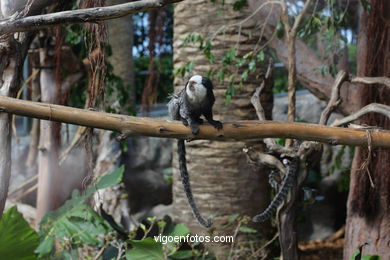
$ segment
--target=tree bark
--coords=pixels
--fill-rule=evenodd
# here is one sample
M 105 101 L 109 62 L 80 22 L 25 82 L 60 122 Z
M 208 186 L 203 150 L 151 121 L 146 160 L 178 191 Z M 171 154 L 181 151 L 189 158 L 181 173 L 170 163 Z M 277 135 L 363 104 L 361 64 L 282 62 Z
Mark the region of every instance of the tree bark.
M 38 151 L 40 131 L 40 120 L 34 118 L 32 123 L 32 127 L 30 132 L 31 140 L 29 147 L 29 152 L 26 161 L 26 167 L 31 170 L 36 164 L 36 160 L 38 155 Z M 40 75 L 37 68 L 34 69 L 32 69 L 32 74 L 35 74 L 35 76 L 32 80 L 30 85 L 31 87 L 31 101 L 39 101 L 41 96 L 40 91 Z M 39 58 L 37 53 L 32 53 L 34 54 L 29 55 L 30 59 L 30 65 L 35 66 L 39 66 Z
M 390 177 L 389 173 L 390 165 L 390 150 L 374 149 L 372 152 L 358 148 L 355 153 L 351 175 L 350 190 L 348 199 L 347 210 L 346 238 L 344 252 L 344 259 L 349 259 L 356 249 L 363 245 L 363 254 L 377 254 L 383 259 L 390 259 Z M 358 42 L 358 76 L 365 77 L 381 77 L 390 75 L 390 26 L 382 26 L 390 23 L 390 2 L 386 0 L 372 0 L 371 3 L 372 7 L 370 13 L 362 12 Z M 356 96 L 357 100 L 353 109 L 357 110 L 368 103 L 375 102 L 389 105 L 390 90 L 383 85 L 368 86 L 360 85 L 361 92 Z M 363 118 L 362 123 L 380 126 L 386 129 L 390 129 L 390 120 L 386 117 L 371 114 Z M 366 161 L 369 157 L 369 165 L 362 170 L 362 166 Z M 369 173 L 375 186 L 370 186 Z
M 105 20 L 118 18 L 127 15 L 150 10 L 157 8 L 160 8 L 166 5 L 182 1 L 183 0 L 144 0 L 113 6 L 92 8 L 88 8 L 70 11 L 66 11 L 42 15 L 30 16 L 18 19 L 6 19 L 0 22 L 0 34 L 29 31 L 34 31 L 59 25 L 63 24 L 76 23 L 96 22 Z
M 40 131 L 38 159 L 38 182 L 37 205 L 37 215 L 36 220 L 38 225 L 43 216 L 49 211 L 55 209 L 61 205 L 61 183 L 62 183 L 58 157 L 60 144 L 60 137 L 59 133 L 60 129 L 57 122 L 42 120 L 40 124 Z M 42 66 L 48 67 L 52 67 L 53 69 L 43 69 L 40 74 L 40 79 L 42 102 L 51 103 L 58 102 L 57 95 L 55 70 L 54 70 L 54 57 L 50 55 L 48 49 L 40 49 L 40 62 Z
M 15 39 L 13 35 L 5 36 L 0 43 L 0 96 L 4 96 L 15 97 L 19 87 L 22 75 L 23 62 L 26 56 L 28 48 L 32 39 L 32 35 L 29 33 L 20 33 Z M 9 181 L 11 173 L 11 129 L 11 118 L 9 114 L 5 114 L 0 111 L 0 186 L 0 217 L 2 216 L 8 191 Z M 25 5 L 22 1 L 6 0 L 0 0 L 1 17 L 6 19 Z M 41 7 L 47 2 L 44 0 L 36 0 L 29 11 L 39 12 Z
M 224 122 L 223 130 L 217 130 L 209 124 L 200 125 L 200 132 L 197 136 L 192 135 L 191 130 L 180 122 L 137 117 L 115 114 L 98 112 L 82 109 L 72 108 L 64 106 L 15 99 L 0 96 L 0 111 L 29 117 L 97 128 L 115 131 L 123 133 L 125 137 L 130 136 L 149 136 L 165 138 L 177 138 L 198 140 L 200 139 L 226 141 L 227 140 L 257 140 L 271 137 L 292 138 L 301 140 L 316 141 L 334 145 L 341 144 L 357 146 L 368 146 L 367 131 L 370 131 L 373 147 L 390 148 L 390 131 L 378 129 L 350 128 L 331 127 L 305 123 L 292 123 L 272 121 L 238 121 Z
M 129 108 L 134 110 L 135 104 L 135 95 L 134 68 L 133 55 L 132 51 L 133 45 L 133 24 L 131 14 L 123 17 L 108 21 L 107 23 L 109 43 L 113 54 L 109 57 L 109 61 L 112 65 L 114 74 L 122 78 L 124 86 L 131 86 L 125 88 L 129 90 L 128 95 L 128 102 L 125 107 L 120 108 L 120 111 L 128 112 Z M 109 0 L 105 2 L 108 5 L 114 5 L 129 2 L 129 0 Z
M 194 195 L 203 215 L 208 216 L 218 212 L 218 216 L 214 218 L 214 234 L 233 234 L 234 225 L 227 229 L 222 228 L 231 214 L 238 213 L 242 215 L 253 216 L 266 207 L 269 200 L 269 187 L 264 169 L 254 168 L 248 165 L 242 147 L 253 144 L 242 142 L 221 142 L 199 141 L 186 144 L 188 165 L 189 172 Z M 255 24 L 254 20 L 249 20 L 240 27 L 230 27 L 218 34 L 212 35 L 224 26 L 241 22 L 254 11 L 246 7 L 237 12 L 232 10 L 232 1 L 225 1 L 223 7 L 219 2 L 213 3 L 203 0 L 187 1 L 178 4 L 175 9 L 174 32 L 174 68 L 182 67 L 189 62 L 193 62 L 194 68 L 186 77 L 197 74 L 204 75 L 211 69 L 215 71 L 222 69 L 221 60 L 230 48 L 235 48 L 238 58 L 255 49 L 259 33 L 254 30 Z M 225 92 L 229 85 L 230 75 L 235 74 L 235 68 L 228 67 L 226 71 L 226 79 L 222 82 L 217 81 L 216 77 L 212 78 L 214 85 L 214 93 L 216 97 L 214 112 L 216 118 L 233 120 L 252 119 L 256 117 L 250 98 L 260 81 L 254 76 L 249 76 L 241 88 L 236 87 L 237 92 L 229 105 L 225 105 Z M 200 234 L 206 234 L 205 230 L 199 227 L 192 215 L 184 194 L 182 185 L 178 179 L 179 175 L 176 162 L 178 156 L 174 153 L 175 179 L 173 190 L 174 200 L 174 214 L 176 219 L 190 227 L 191 231 Z M 190 33 L 200 34 L 205 39 L 211 39 L 212 51 L 216 58 L 216 64 L 211 64 L 204 55 L 200 53 L 197 45 L 182 46 L 185 36 Z M 219 245 L 212 249 L 219 259 L 226 259 L 230 253 L 233 258 L 246 257 L 235 255 L 234 249 L 230 252 L 226 246 Z M 176 76 L 174 83 L 177 91 L 184 87 L 185 80 Z M 270 230 L 261 228 L 261 224 L 251 223 L 260 233 L 264 238 Z M 272 95 L 268 95 L 268 104 L 266 113 L 269 119 L 272 109 Z M 233 84 L 238 87 L 240 78 L 240 71 Z M 238 235 L 236 247 L 240 242 L 242 235 Z M 229 128 L 228 124 L 224 124 L 223 133 Z M 254 32 L 253 37 L 247 36 Z M 240 30 L 242 35 L 237 36 Z M 248 246 L 242 243 L 243 247 Z M 263 96 L 261 101 L 265 101 Z M 267 89 L 268 94 L 271 90 Z
M 15 96 L 21 80 L 23 63 L 24 57 L 26 56 L 27 48 L 31 39 L 30 34 L 20 34 L 18 41 L 12 37 L 0 43 L 0 96 Z M 12 133 L 11 128 L 11 115 L 0 112 L 0 192 L 0 218 L 4 209 L 8 191 L 9 180 L 11 173 L 11 137 Z

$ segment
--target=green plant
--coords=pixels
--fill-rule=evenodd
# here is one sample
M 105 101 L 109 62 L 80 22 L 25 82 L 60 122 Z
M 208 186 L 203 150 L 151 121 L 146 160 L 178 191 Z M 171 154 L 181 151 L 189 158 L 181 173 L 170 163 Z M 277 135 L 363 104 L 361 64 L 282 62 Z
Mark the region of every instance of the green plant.
M 49 212 L 43 219 L 40 224 L 40 230 L 41 242 L 35 251 L 39 257 L 44 258 L 53 255 L 55 241 L 58 242 L 56 247 L 57 253 L 61 253 L 65 256 L 77 255 L 77 249 L 86 245 L 102 247 L 105 242 L 103 238 L 107 234 L 113 230 L 110 224 L 85 203 L 97 190 L 110 187 L 121 182 L 124 170 L 124 165 L 112 173 L 100 177 L 95 185 L 91 185 L 83 194 L 76 190 L 72 193 L 72 198 L 66 202 L 63 206 L 53 212 Z
M 39 243 L 39 237 L 36 231 L 32 229 L 23 217 L 21 213 L 18 212 L 16 206 L 15 206 L 4 212 L 4 213 L 0 221 L 0 255 L 2 259 L 25 260 L 36 259 L 36 256 L 34 252 Z
M 371 255 L 367 254 L 362 256 L 362 250 L 363 246 L 361 246 L 361 247 L 357 249 L 349 259 L 350 260 L 381 260 L 380 256 L 376 255 Z

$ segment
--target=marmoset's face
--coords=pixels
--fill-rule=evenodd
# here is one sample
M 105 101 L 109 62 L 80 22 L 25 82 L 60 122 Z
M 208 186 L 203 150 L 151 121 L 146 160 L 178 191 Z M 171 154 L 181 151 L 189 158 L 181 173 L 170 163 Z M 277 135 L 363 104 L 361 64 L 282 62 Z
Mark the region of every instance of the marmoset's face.
M 207 89 L 206 88 L 202 83 L 202 76 L 198 75 L 194 75 L 196 76 L 192 76 L 188 82 L 186 88 L 186 93 L 189 98 L 191 102 L 198 102 L 202 101 L 205 97 L 207 93 Z

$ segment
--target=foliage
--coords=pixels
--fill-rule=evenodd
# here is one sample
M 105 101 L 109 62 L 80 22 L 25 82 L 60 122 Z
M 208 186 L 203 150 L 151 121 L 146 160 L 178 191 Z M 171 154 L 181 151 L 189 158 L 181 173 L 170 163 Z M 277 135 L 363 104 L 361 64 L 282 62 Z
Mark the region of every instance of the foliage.
M 233 10 L 238 11 L 245 7 L 247 4 L 247 0 L 234 0 L 233 3 Z
M 2 259 L 25 260 L 36 259 L 36 256 L 34 252 L 35 248 L 38 246 L 39 240 L 38 234 L 29 225 L 23 217 L 21 213 L 18 212 L 16 206 L 15 206 L 5 211 L 0 221 L 0 255 Z
M 164 254 L 163 247 L 162 243 L 160 243 L 156 242 L 153 238 L 145 238 L 147 239 L 139 240 L 130 240 L 129 243 L 134 247 L 130 250 L 126 250 L 126 258 L 129 260 L 141 260 L 145 259 L 156 260 L 164 260 Z
M 133 86 L 127 84 L 125 85 L 122 78 L 113 73 L 113 67 L 111 63 L 107 63 L 107 71 L 105 80 L 106 82 L 106 92 L 105 94 L 109 96 L 114 95 L 121 108 L 127 108 L 127 114 L 131 115 L 135 115 L 135 108 L 128 105 L 129 93 L 131 93 Z M 119 113 L 111 103 L 106 106 L 106 112 Z
M 43 219 L 40 224 L 40 235 L 42 239 L 36 251 L 39 257 L 47 257 L 52 254 L 54 247 L 54 240 L 58 241 L 59 248 L 72 254 L 77 254 L 76 249 L 85 245 L 98 246 L 103 246 L 102 234 L 106 234 L 112 230 L 109 224 L 89 206 L 85 203 L 96 190 L 107 188 L 121 182 L 124 170 L 124 165 L 112 173 L 100 177 L 95 185 L 91 186 L 81 195 L 78 191 L 74 191 L 72 195 L 72 199 L 68 200 L 65 204 L 54 212 L 48 213 Z
M 221 59 L 217 61 L 215 56 L 212 51 L 211 41 L 208 39 L 204 39 L 199 33 L 191 33 L 187 34 L 183 42 L 183 46 L 190 44 L 197 44 L 200 51 L 202 51 L 205 57 L 206 57 L 210 64 L 219 63 L 221 64 L 220 68 L 216 71 L 211 69 L 206 74 L 206 76 L 211 78 L 216 77 L 218 81 L 222 83 L 228 80 L 228 86 L 225 93 L 226 104 L 229 104 L 232 98 L 236 93 L 236 83 L 239 82 L 239 86 L 242 86 L 244 82 L 248 79 L 249 75 L 254 74 L 258 67 L 264 63 L 265 59 L 265 54 L 264 50 L 254 50 L 247 53 L 241 57 L 239 57 L 235 48 L 231 47 Z M 192 62 L 188 62 L 184 67 L 177 68 L 174 72 L 174 75 L 184 77 L 185 73 L 191 72 L 194 65 Z
M 167 103 L 166 97 L 173 92 L 173 76 L 172 78 L 173 63 L 172 59 L 173 53 L 173 6 L 165 6 L 160 12 L 160 17 L 162 17 L 162 27 L 157 30 L 162 31 L 155 43 L 155 52 L 154 63 L 156 70 L 152 73 L 158 73 L 158 79 L 155 84 L 157 91 L 157 102 Z M 149 65 L 150 55 L 148 47 L 149 45 L 149 26 L 148 22 L 149 18 L 149 13 L 138 13 L 133 15 L 134 35 L 133 52 L 133 56 L 135 67 L 135 80 L 136 100 L 140 102 L 142 95 L 149 71 Z
M 166 98 L 169 94 L 173 92 L 173 83 L 172 72 L 173 68 L 172 57 L 171 55 L 162 55 L 158 57 L 155 57 L 154 62 L 159 74 L 159 79 L 157 83 L 157 101 L 165 103 L 167 102 Z M 148 72 L 149 60 L 149 56 L 134 57 L 135 67 L 135 74 L 137 75 L 135 78 L 136 93 L 137 101 L 141 99 L 144 86 L 147 78 Z
M 381 257 L 377 255 L 363 255 L 362 257 L 362 250 L 363 246 L 362 246 L 358 249 L 357 249 L 349 259 L 350 260 L 381 260 Z
M 367 0 L 360 0 L 360 2 L 364 10 L 368 13 L 370 12 L 372 7 L 371 3 Z
M 343 55 L 341 52 L 344 48 L 348 48 L 348 40 L 346 36 L 347 31 L 350 31 L 348 20 L 349 20 L 348 13 L 337 1 L 331 0 L 326 0 L 325 5 L 304 18 L 302 25 L 299 29 L 298 36 L 311 45 L 320 55 L 322 60 L 324 60 L 324 65 L 318 67 L 317 70 L 324 76 L 331 74 L 334 77 L 337 73 L 337 65 L 339 57 Z

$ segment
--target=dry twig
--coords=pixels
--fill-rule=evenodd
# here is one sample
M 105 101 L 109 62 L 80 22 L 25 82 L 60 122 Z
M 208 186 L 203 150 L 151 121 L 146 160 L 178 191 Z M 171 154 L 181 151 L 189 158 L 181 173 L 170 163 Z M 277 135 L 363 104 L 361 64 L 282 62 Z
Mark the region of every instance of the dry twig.
M 381 84 L 385 85 L 385 86 L 390 88 L 390 78 L 384 77 L 356 77 L 351 80 L 352 83 L 375 84 Z
M 339 105 L 341 101 L 339 96 L 340 90 L 341 87 L 343 82 L 347 79 L 348 75 L 345 71 L 339 71 L 339 72 L 336 77 L 334 84 L 332 88 L 331 97 L 326 107 L 323 111 L 319 122 L 320 125 L 326 125 L 330 115 L 337 107 Z
M 390 106 L 389 106 L 382 104 L 376 103 L 372 103 L 364 107 L 355 113 L 341 119 L 337 119 L 330 125 L 335 127 L 337 126 L 341 126 L 354 121 L 365 115 L 369 113 L 378 113 L 390 118 Z

